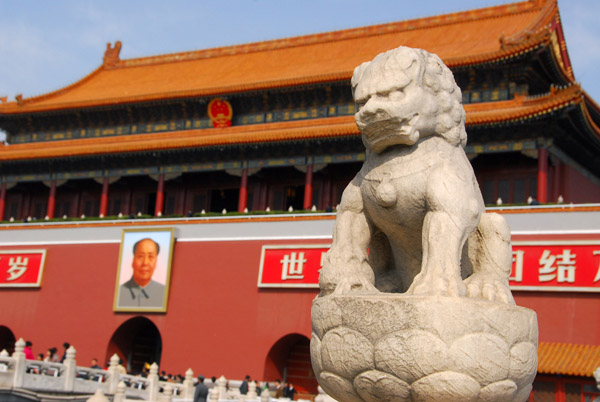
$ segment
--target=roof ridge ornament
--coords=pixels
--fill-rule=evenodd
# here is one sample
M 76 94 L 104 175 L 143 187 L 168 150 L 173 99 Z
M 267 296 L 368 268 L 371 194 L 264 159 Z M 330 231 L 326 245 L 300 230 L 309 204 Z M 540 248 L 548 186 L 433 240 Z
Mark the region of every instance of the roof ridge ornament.
M 502 50 L 509 48 L 507 47 L 517 46 L 536 37 L 540 40 L 542 40 L 547 36 L 549 36 L 549 30 L 553 29 L 550 23 L 555 17 L 558 11 L 558 8 L 556 0 L 530 0 L 534 8 L 540 8 L 537 17 L 524 29 L 511 35 L 505 35 L 503 32 L 499 37 L 499 43 Z
M 105 53 L 103 59 L 103 65 L 106 67 L 114 67 L 120 60 L 119 55 L 122 45 L 121 41 L 116 41 L 113 48 L 110 42 L 107 44 Z

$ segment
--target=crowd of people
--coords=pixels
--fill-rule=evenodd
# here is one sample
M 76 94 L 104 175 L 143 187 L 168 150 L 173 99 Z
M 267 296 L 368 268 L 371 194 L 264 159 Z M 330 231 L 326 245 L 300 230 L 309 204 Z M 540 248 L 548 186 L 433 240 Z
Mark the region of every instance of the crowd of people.
M 288 398 L 294 400 L 295 395 L 297 394 L 297 390 L 296 390 L 291 382 L 286 382 L 284 386 L 280 379 L 276 379 L 274 384 L 275 388 L 275 398 Z M 242 383 L 239 388 L 241 395 L 247 395 L 249 388 L 249 383 L 252 381 L 250 375 L 246 375 Z M 269 385 L 266 381 L 262 385 L 257 381 L 253 381 L 256 385 L 256 391 L 259 396 L 263 390 L 269 390 Z
M 64 350 L 61 356 L 58 354 L 58 350 L 56 347 L 52 347 L 47 350 L 45 355 L 41 353 L 38 354 L 37 357 L 33 354 L 32 347 L 33 345 L 31 341 L 26 341 L 24 349 L 25 358 L 29 360 L 36 360 L 40 361 L 49 362 L 62 363 L 66 358 L 67 349 L 71 346 L 68 342 L 63 343 Z
M 27 340 L 24 349 L 25 358 L 29 360 L 34 360 L 57 363 L 63 363 L 66 358 L 67 351 L 71 345 L 67 342 L 63 343 L 63 352 L 60 356 L 56 347 L 52 347 L 47 350 L 45 355 L 40 352 L 36 357 L 32 350 L 33 343 Z M 291 382 L 282 383 L 278 378 L 274 383 L 275 394 L 273 398 L 287 398 L 294 400 L 297 391 Z M 269 390 L 269 382 L 261 383 L 251 379 L 250 375 L 246 375 L 242 383 L 239 388 L 240 394 L 244 395 L 248 394 L 250 381 L 256 383 L 256 392 L 259 397 L 264 390 Z M 206 402 L 208 395 L 208 387 L 204 382 L 204 376 L 199 376 L 195 388 L 194 402 Z M 185 377 L 180 374 L 175 375 L 160 371 L 159 378 L 160 381 L 175 383 L 183 383 Z M 98 359 L 94 357 L 91 361 L 90 368 L 95 369 L 107 369 L 109 365 L 108 361 L 104 368 L 98 364 Z M 146 363 L 140 372 L 136 374 L 146 378 L 149 374 L 150 364 Z M 128 374 L 120 359 L 118 367 L 121 374 Z M 214 375 L 211 379 L 214 388 L 217 379 Z

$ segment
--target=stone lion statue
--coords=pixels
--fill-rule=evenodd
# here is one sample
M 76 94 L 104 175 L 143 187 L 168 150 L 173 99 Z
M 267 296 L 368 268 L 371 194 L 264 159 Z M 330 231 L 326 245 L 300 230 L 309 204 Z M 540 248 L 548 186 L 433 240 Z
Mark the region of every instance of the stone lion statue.
M 483 200 L 470 163 L 463 150 L 466 143 L 465 118 L 461 93 L 450 71 L 438 57 L 423 50 L 401 47 L 381 54 L 356 68 L 352 78 L 352 91 L 357 108 L 355 119 L 366 148 L 366 158 L 363 167 L 344 191 L 335 224 L 332 247 L 325 257 L 320 277 L 321 298 L 330 294 L 382 292 L 479 298 L 510 304 L 515 304 L 508 286 L 512 257 L 509 227 L 501 215 L 485 213 Z

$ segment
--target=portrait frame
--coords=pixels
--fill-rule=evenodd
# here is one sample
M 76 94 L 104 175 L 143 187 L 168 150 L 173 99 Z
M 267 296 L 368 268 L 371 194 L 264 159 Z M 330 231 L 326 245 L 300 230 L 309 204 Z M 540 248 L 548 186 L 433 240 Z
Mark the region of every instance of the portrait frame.
M 172 258 L 175 238 L 173 228 L 144 228 L 142 229 L 123 229 L 121 239 L 114 294 L 113 311 L 118 312 L 147 312 L 166 313 L 167 309 L 172 265 Z M 151 283 L 142 288 L 134 280 L 133 269 L 134 255 L 134 247 L 136 243 L 145 239 L 150 239 L 158 246 L 155 267 L 151 275 Z

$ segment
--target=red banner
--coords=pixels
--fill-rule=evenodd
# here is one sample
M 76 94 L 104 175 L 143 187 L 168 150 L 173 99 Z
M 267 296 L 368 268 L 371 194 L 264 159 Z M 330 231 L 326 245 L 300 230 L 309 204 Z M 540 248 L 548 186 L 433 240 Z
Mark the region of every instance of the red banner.
M 600 292 L 600 242 L 517 242 L 513 243 L 513 264 L 509 283 L 512 290 L 566 291 Z M 258 284 L 259 287 L 275 287 L 318 288 L 318 278 L 324 255 L 331 245 L 297 245 L 263 246 L 262 251 Z
M 518 290 L 536 290 L 600 292 L 600 242 L 513 242 L 513 263 L 510 280 L 511 289 Z
M 299 287 L 318 288 L 318 279 L 324 254 L 329 250 L 330 245 L 302 245 L 298 246 L 290 245 L 282 246 L 263 246 L 262 251 L 258 287 Z
M 0 250 L 0 287 L 40 287 L 42 276 L 46 253 L 46 250 Z

